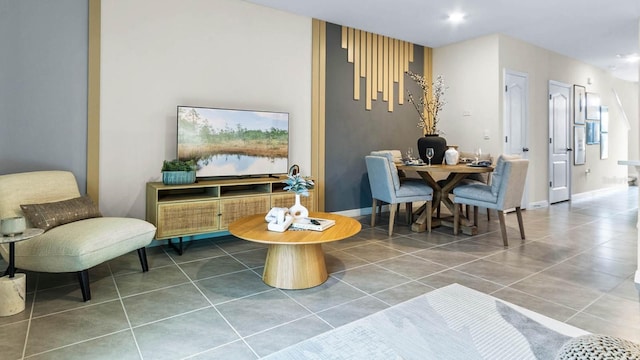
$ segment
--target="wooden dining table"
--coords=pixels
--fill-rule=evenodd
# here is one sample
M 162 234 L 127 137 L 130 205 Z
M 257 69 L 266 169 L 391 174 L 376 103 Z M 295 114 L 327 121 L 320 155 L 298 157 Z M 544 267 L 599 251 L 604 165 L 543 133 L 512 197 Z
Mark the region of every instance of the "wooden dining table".
M 445 205 L 452 215 L 455 210 L 455 206 L 449 195 L 456 186 L 471 174 L 490 173 L 494 170 L 494 166 L 475 166 L 471 164 L 464 164 L 448 165 L 444 164 L 422 165 L 409 165 L 401 164 L 396 167 L 404 172 L 413 171 L 417 172 L 434 191 L 432 205 L 434 211 L 440 203 Z M 426 220 L 427 212 L 420 209 L 416 211 L 419 215 L 411 227 L 412 231 L 421 232 L 426 231 Z M 461 228 L 462 232 L 468 235 L 473 235 L 477 234 L 477 227 L 470 222 L 467 218 L 461 216 Z M 432 226 L 444 225 L 453 227 L 453 220 L 440 218 L 432 221 Z M 437 174 L 446 177 L 446 182 L 441 186 L 433 176 Z

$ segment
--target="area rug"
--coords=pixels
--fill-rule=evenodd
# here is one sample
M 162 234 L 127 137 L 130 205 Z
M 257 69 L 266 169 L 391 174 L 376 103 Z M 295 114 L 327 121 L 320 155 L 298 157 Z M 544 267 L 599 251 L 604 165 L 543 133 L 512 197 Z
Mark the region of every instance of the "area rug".
M 564 343 L 576 336 L 587 334 L 587 332 L 458 284 L 453 284 L 420 296 L 314 337 L 270 355 L 265 359 L 324 359 L 465 359 L 553 359 Z

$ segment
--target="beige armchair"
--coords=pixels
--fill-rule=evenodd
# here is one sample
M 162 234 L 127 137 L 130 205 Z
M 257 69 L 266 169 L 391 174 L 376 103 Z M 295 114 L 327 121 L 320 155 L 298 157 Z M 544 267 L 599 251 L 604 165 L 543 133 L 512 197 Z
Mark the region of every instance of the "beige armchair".
M 38 227 L 47 229 L 42 235 L 15 244 L 15 263 L 17 268 L 30 271 L 56 273 L 77 272 L 84 302 L 90 300 L 91 296 L 89 284 L 88 269 L 137 249 L 143 272 L 148 270 L 145 247 L 154 239 L 156 227 L 141 219 L 117 217 L 102 217 L 97 209 L 87 197 L 81 197 L 73 174 L 65 171 L 39 171 L 0 176 L 0 218 L 19 216 L 26 216 L 28 227 Z M 5 260 L 9 259 L 9 245 L 0 245 L 0 254 Z

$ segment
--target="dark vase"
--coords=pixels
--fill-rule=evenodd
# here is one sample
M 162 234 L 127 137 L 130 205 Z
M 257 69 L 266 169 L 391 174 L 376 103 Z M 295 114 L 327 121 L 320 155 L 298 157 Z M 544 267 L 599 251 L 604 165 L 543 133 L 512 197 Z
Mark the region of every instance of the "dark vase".
M 426 135 L 418 139 L 417 144 L 420 158 L 426 163 L 428 163 L 428 159 L 426 156 L 426 148 L 434 148 L 434 155 L 431 160 L 431 164 L 442 164 L 443 162 L 445 151 L 447 150 L 447 146 L 446 139 L 436 134 L 432 135 Z

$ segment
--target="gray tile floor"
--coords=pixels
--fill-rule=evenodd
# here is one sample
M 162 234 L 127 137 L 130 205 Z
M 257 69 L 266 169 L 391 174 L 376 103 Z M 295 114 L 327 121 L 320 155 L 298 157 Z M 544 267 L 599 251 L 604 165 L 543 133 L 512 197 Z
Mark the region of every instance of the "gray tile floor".
M 490 223 L 481 215 L 480 236 L 453 235 L 450 228 L 437 229 L 432 233 L 414 233 L 399 219 L 392 237 L 387 237 L 385 216 L 374 229 L 369 226 L 369 216 L 362 217 L 363 229 L 356 237 L 324 246 L 331 278 L 324 284 L 313 289 L 290 291 L 271 288 L 260 280 L 266 252 L 264 246 L 236 239 L 230 236 L 193 242 L 181 257 L 165 246 L 149 248 L 150 273 L 141 273 L 135 252 L 90 270 L 93 300 L 82 303 L 75 276 L 67 274 L 29 274 L 26 312 L 0 319 L 0 358 L 5 359 L 255 359 L 300 341 L 448 284 L 457 283 L 476 289 L 592 332 L 612 334 L 640 342 L 640 301 L 633 282 L 638 245 L 636 235 L 637 187 L 604 193 L 582 200 L 524 212 L 527 241 L 520 241 L 514 213 L 508 215 L 510 247 L 502 247 L 496 215 Z

